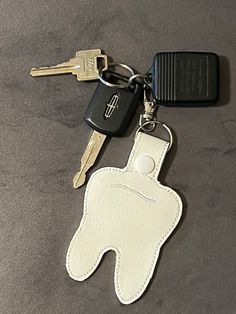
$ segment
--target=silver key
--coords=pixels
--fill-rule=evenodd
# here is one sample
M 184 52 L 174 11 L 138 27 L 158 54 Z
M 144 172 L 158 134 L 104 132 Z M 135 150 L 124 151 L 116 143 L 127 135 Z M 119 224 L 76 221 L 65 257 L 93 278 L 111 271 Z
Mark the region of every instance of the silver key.
M 86 173 L 93 165 L 99 153 L 106 138 L 106 135 L 98 132 L 94 130 L 90 138 L 89 142 L 83 155 L 81 159 L 81 166 L 80 170 L 76 174 L 73 179 L 73 186 L 74 188 L 78 188 L 84 184 L 86 177 Z
M 57 65 L 48 67 L 32 68 L 30 72 L 31 76 L 39 76 L 56 75 L 61 74 L 70 73 L 77 76 L 77 81 L 84 81 L 98 79 L 99 77 L 99 68 L 100 66 L 98 61 L 103 61 L 102 67 L 102 71 L 107 70 L 108 68 L 108 57 L 105 55 L 103 55 L 100 49 L 95 49 L 91 50 L 87 50 L 81 51 L 76 52 L 76 56 L 68 61 Z

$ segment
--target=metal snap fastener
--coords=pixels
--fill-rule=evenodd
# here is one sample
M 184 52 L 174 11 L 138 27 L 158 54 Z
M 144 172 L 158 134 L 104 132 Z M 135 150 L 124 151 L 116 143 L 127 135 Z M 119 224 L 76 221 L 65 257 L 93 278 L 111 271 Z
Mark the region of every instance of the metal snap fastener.
M 140 173 L 143 174 L 147 174 L 151 173 L 154 169 L 155 167 L 155 163 L 152 157 L 151 157 L 147 155 L 139 155 L 135 161 L 134 166 L 135 170 Z

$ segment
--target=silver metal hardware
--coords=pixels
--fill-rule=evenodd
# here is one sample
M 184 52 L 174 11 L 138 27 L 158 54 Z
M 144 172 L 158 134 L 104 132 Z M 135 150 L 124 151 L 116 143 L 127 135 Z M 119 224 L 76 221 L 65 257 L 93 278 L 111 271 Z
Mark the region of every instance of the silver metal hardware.
M 144 90 L 144 97 L 143 101 L 144 107 L 144 113 L 141 114 L 139 120 L 139 124 L 140 128 L 142 125 L 142 129 L 146 128 L 146 131 L 149 132 L 153 131 L 156 125 L 154 124 L 156 123 L 151 123 L 152 121 L 156 121 L 156 117 L 154 117 L 155 112 L 157 108 L 157 106 L 153 99 L 150 100 L 148 99 L 151 93 L 150 89 L 145 87 Z M 151 122 L 147 124 L 144 125 L 145 122 Z
M 150 76 L 146 74 L 142 74 L 138 73 L 139 74 L 134 74 L 134 75 L 130 77 L 128 81 L 129 85 L 133 84 L 137 79 L 143 79 L 142 85 L 147 85 L 149 84 L 148 80 Z
M 98 72 L 99 78 L 101 82 L 107 86 L 112 87 L 122 88 L 126 88 L 130 86 L 130 84 L 128 80 L 127 83 L 119 84 L 114 84 L 109 82 L 104 78 L 103 73 L 103 69 L 99 69 Z M 126 70 L 130 73 L 131 77 L 135 74 L 133 69 L 129 66 L 123 63 L 115 62 L 117 63 L 113 63 L 109 64 L 108 70 L 113 67 L 120 67 Z

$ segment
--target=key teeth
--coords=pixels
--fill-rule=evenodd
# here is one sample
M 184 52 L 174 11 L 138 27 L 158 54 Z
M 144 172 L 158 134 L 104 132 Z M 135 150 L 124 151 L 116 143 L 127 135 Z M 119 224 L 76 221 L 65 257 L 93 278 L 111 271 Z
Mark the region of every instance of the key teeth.
M 73 179 L 73 187 L 76 189 L 80 187 L 84 184 L 86 177 L 85 173 L 81 173 L 79 170 L 78 174 L 77 172 Z

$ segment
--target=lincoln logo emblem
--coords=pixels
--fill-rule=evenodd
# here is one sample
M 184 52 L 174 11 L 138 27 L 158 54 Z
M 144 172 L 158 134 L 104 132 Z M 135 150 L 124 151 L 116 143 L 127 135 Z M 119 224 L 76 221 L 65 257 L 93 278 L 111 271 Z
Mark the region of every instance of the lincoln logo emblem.
M 105 119 L 109 119 L 113 113 L 115 109 L 118 109 L 118 104 L 120 99 L 120 95 L 117 93 L 115 94 L 113 94 L 110 100 L 106 105 L 106 109 L 104 115 Z

